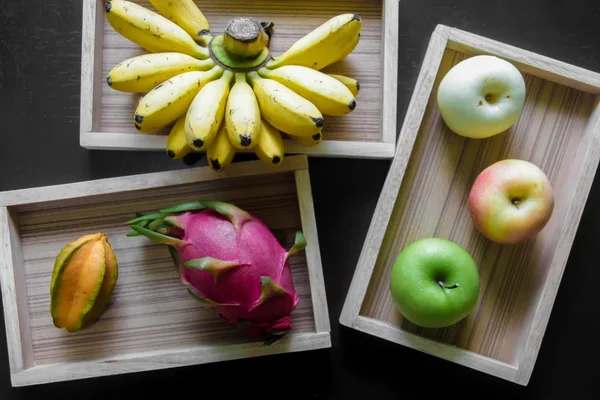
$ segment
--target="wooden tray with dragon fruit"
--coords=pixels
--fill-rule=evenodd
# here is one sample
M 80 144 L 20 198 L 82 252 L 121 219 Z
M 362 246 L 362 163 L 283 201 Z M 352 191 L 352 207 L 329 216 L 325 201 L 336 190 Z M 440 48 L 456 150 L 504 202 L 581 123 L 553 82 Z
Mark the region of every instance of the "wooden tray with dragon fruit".
M 220 173 L 204 167 L 18 190 L 0 193 L 0 244 L 2 249 L 0 275 L 12 385 L 22 386 L 159 369 L 331 347 L 330 328 L 306 154 L 286 157 L 277 170 L 257 160 L 237 163 Z
M 80 145 L 88 149 L 138 151 L 155 151 L 177 161 L 191 153 L 204 153 L 217 170 L 226 168 L 236 153 L 254 153 L 268 164 L 277 162 L 281 153 L 325 157 L 392 158 L 396 148 L 398 29 L 399 0 L 250 1 L 230 0 L 213 1 L 197 0 L 83 0 Z

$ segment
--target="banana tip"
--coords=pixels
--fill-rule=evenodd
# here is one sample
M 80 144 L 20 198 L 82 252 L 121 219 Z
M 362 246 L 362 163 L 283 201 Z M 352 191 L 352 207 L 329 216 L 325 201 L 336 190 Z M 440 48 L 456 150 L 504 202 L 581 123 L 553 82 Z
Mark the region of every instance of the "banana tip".
M 357 14 L 355 13 L 353 17 L 353 20 L 360 21 L 361 21 L 361 17 Z
M 204 145 L 204 140 L 200 139 L 195 139 L 193 142 L 193 146 L 198 149 L 201 149 Z
M 112 82 L 113 84 L 111 77 L 109 76 L 107 76 L 106 81 L 109 87 L 112 87 Z
M 213 170 L 218 171 L 222 171 L 223 168 L 222 167 L 218 159 L 210 159 L 210 165 Z
M 110 0 L 106 2 L 108 3 L 106 3 L 104 8 L 106 13 L 110 12 L 110 11 L 112 7 L 111 1 Z
M 168 150 L 167 153 L 168 157 L 172 159 L 176 158 L 175 157 L 175 153 L 171 150 Z
M 272 159 L 272 163 L 275 165 L 279 165 L 281 162 L 281 158 L 278 156 L 274 156 Z
M 316 127 L 320 128 L 324 126 L 324 118 L 320 117 L 322 118 L 313 118 L 314 124 L 315 122 Z
M 251 137 L 248 135 L 240 135 L 240 143 L 243 147 L 247 147 L 251 145 L 252 141 Z
M 355 100 L 352 100 L 349 104 L 349 108 L 350 110 L 354 110 L 355 109 L 357 104 Z

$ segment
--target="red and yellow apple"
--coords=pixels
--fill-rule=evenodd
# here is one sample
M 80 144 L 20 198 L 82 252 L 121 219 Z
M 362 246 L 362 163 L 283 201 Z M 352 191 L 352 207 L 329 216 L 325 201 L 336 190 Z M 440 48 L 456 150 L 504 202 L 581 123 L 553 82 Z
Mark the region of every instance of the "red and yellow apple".
M 480 173 L 473 184 L 469 195 L 468 202 L 472 219 L 477 230 L 488 239 L 498 244 L 516 244 L 532 238 L 544 228 L 550 219 L 554 209 L 555 200 L 552 185 L 545 173 L 536 165 L 528 161 L 516 159 L 504 159 L 489 166 Z

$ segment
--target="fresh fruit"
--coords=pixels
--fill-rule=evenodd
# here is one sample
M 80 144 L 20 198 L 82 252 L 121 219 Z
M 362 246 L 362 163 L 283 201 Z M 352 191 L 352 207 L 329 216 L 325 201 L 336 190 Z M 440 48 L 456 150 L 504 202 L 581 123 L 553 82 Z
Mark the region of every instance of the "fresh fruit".
M 356 14 L 341 14 L 333 17 L 297 41 L 285 52 L 267 63 L 266 67 L 272 69 L 287 65 L 298 65 L 320 70 L 340 60 L 350 53 L 358 44 L 360 36 L 360 31 L 362 27 L 362 19 Z
M 261 115 L 258 102 L 252 88 L 247 81 L 245 73 L 235 73 L 235 82 L 230 91 L 226 107 L 225 118 L 226 131 L 229 139 L 235 148 L 241 150 L 254 148 L 257 142 L 260 132 L 260 127 Z
M 516 159 L 506 159 L 494 163 L 483 170 L 477 177 L 471 188 L 468 200 L 469 207 L 472 219 L 477 230 L 490 240 L 500 244 L 510 245 L 519 243 L 531 238 L 541 231 L 549 221 L 553 213 L 555 201 L 552 185 L 545 173 L 536 165 L 528 161 Z
M 359 95 L 360 89 L 360 85 L 359 81 L 353 78 L 341 75 L 335 74 L 327 74 L 330 76 L 336 79 L 345 85 L 351 92 L 355 97 Z
M 486 55 L 479 55 L 467 59 L 452 67 L 442 80 L 439 86 L 437 94 L 437 102 L 442 117 L 449 129 L 457 134 L 468 138 L 479 139 L 487 138 L 504 132 L 516 123 L 524 106 L 526 91 L 525 83 L 522 75 L 514 65 L 498 57 Z
M 261 131 L 258 142 L 254 150 L 255 153 L 261 161 L 267 165 L 274 166 L 279 166 L 283 162 L 284 156 L 284 142 L 282 137 L 280 131 L 275 128 L 268 122 L 263 119 L 261 122 Z
M 201 305 L 218 313 L 227 321 L 250 335 L 255 335 L 270 344 L 279 339 L 292 328 L 291 313 L 300 301 L 293 284 L 289 257 L 306 247 L 306 239 L 300 231 L 296 235 L 296 242 L 288 252 L 284 249 L 270 230 L 259 218 L 231 204 L 217 201 L 197 201 L 176 206 L 149 215 L 136 218 L 128 222 L 132 229 L 154 241 L 168 246 L 182 281 L 190 293 Z M 170 227 L 165 235 L 139 225 L 143 221 L 150 221 L 147 227 L 165 224 Z
M 196 151 L 201 151 L 210 146 L 223 122 L 224 115 L 233 75 L 231 71 L 225 70 L 219 79 L 208 83 L 200 90 L 189 107 L 186 118 L 185 131 L 187 143 L 190 147 Z
M 173 126 L 167 138 L 167 154 L 171 159 L 176 160 L 183 158 L 190 153 L 192 149 L 188 146 L 185 134 L 185 127 L 186 115 L 182 115 L 184 116 L 179 117 Z
M 323 73 L 318 71 L 350 55 L 360 41 L 361 17 L 351 13 L 336 15 L 298 40 L 283 54 L 274 58 L 269 48 L 274 26 L 272 21 L 259 22 L 253 18 L 240 16 L 231 19 L 222 33 L 212 36 L 208 20 L 193 0 L 151 0 L 148 7 L 124 0 L 108 0 L 105 7 L 107 20 L 118 33 L 150 52 L 127 59 L 113 67 L 106 78 L 107 84 L 119 92 L 143 93 L 134 114 L 135 127 L 142 133 L 156 133 L 171 125 L 165 152 L 173 160 L 195 157 L 192 153 L 211 152 L 212 161 L 208 163 L 218 171 L 229 165 L 236 151 L 254 150 L 258 158 L 273 166 L 281 165 L 287 142 L 281 135 L 287 135 L 299 146 L 312 147 L 321 144 L 325 115 L 342 116 L 353 111 L 357 105 L 356 100 L 360 87 L 358 81 L 348 76 Z M 216 139 L 221 130 L 225 131 L 229 144 Z M 205 72 L 198 85 L 194 85 L 194 75 Z M 267 131 L 265 139 L 258 143 L 262 131 Z M 269 125 L 262 128 L 262 121 Z
M 211 145 L 207 149 L 206 153 L 209 167 L 216 171 L 222 171 L 231 163 L 235 156 L 236 150 L 229 139 L 226 130 L 225 124 L 222 124 L 217 135 Z
M 276 128 L 289 135 L 306 136 L 312 135 L 320 131 L 324 124 L 324 117 L 314 104 L 282 84 L 274 80 L 262 78 L 255 70 L 247 74 L 257 98 L 263 118 Z
M 153 132 L 169 124 L 186 113 L 195 97 L 201 90 L 205 86 L 220 76 L 223 72 L 222 67 L 216 66 L 209 71 L 198 71 L 186 72 L 169 79 L 153 89 L 140 99 L 134 115 L 134 121 L 136 129 L 145 133 Z
M 354 110 L 356 106 L 356 101 L 354 96 L 350 90 L 341 82 L 323 73 L 304 66 L 291 65 L 289 66 L 284 66 L 271 70 L 264 68 L 259 69 L 258 72 L 263 78 L 271 79 L 277 81 L 314 104 L 323 115 L 339 116 L 347 114 Z
M 180 52 L 201 59 L 206 59 L 210 57 L 207 49 L 201 46 L 180 26 L 159 14 L 138 4 L 124 0 L 108 0 L 105 5 L 106 18 L 113 28 L 123 36 L 151 53 L 168 52 Z
M 441 328 L 455 324 L 467 316 L 473 309 L 478 301 L 480 284 L 478 268 L 469 253 L 456 243 L 444 239 L 431 237 L 420 239 L 406 246 L 398 255 L 392 267 L 390 282 L 390 292 L 397 310 L 409 321 L 416 325 L 426 328 Z
M 360 32 L 358 35 L 354 36 L 352 40 L 348 43 L 346 50 L 338 55 L 329 62 L 329 65 L 334 64 L 340 61 L 349 55 L 356 47 L 359 44 L 360 40 Z
M 155 87 L 167 80 L 185 72 L 196 71 L 205 71 L 214 67 L 215 63 L 212 59 L 200 60 L 186 54 L 174 52 L 165 52 L 163 53 L 153 53 L 136 56 L 125 60 L 118 64 L 111 70 L 107 76 L 107 84 L 114 89 L 123 92 L 128 92 L 147 93 Z
M 206 46 L 210 39 L 210 26 L 208 21 L 204 15 L 194 2 L 193 0 L 149 0 L 150 4 L 162 15 L 175 23 L 182 28 L 195 40 Z
M 65 328 L 70 332 L 76 332 L 92 325 L 102 316 L 111 297 L 118 278 L 118 263 L 111 246 L 103 233 L 97 233 L 83 236 L 65 245 L 56 257 L 53 269 L 50 287 L 50 308 L 53 324 L 58 328 Z
M 303 146 L 308 147 L 313 147 L 321 143 L 323 139 L 323 136 L 321 132 L 319 132 L 311 136 L 289 136 L 291 140 L 295 141 L 296 142 Z

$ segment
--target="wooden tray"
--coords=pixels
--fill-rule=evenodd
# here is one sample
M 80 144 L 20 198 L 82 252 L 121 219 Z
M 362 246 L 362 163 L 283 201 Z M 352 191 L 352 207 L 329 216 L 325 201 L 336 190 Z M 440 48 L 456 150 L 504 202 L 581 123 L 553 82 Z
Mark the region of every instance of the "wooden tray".
M 286 153 L 298 153 L 313 156 L 331 156 L 365 158 L 393 158 L 397 136 L 396 127 L 398 31 L 399 0 L 367 0 L 285 1 L 276 2 L 265 0 L 246 1 L 234 0 L 208 1 L 195 1 L 209 21 L 214 32 L 222 32 L 233 17 L 250 15 L 260 21 L 274 21 L 275 30 L 270 46 L 273 54 L 280 54 L 298 39 L 337 14 L 356 11 L 364 21 L 360 44 L 347 58 L 326 68 L 323 72 L 349 75 L 359 80 L 362 88 L 357 98 L 357 108 L 350 114 L 343 117 L 328 117 L 323 130 L 324 141 L 317 147 L 303 147 L 286 138 Z M 145 53 L 143 49 L 118 34 L 106 20 L 102 0 L 83 0 L 81 106 L 80 145 L 88 149 L 165 151 L 167 130 L 158 134 L 141 134 L 135 130 L 132 117 L 140 95 L 119 92 L 107 86 L 105 77 L 115 65 L 126 58 Z M 154 10 L 148 1 L 134 0 L 144 6 Z
M 600 158 L 600 75 L 514 47 L 465 32 L 440 25 L 433 33 L 399 138 L 398 149 L 382 191 L 340 318 L 341 323 L 352 328 L 521 385 L 528 385 L 559 285 Z M 479 302 L 473 312 L 460 323 L 445 329 L 421 329 L 407 322 L 395 311 L 389 291 L 390 268 L 400 250 L 417 239 L 432 236 L 459 242 L 473 257 L 480 268 L 481 286 Z M 449 132 L 440 116 L 436 101 L 437 87 L 442 77 L 459 61 L 476 54 L 492 54 L 512 62 L 525 76 L 527 88 L 526 105 L 517 124 L 506 132 L 486 140 L 468 140 Z M 466 200 L 471 185 L 479 172 L 495 161 L 511 157 L 532 161 L 547 173 L 555 188 L 556 204 L 551 221 L 535 239 L 517 246 L 498 246 L 484 239 L 473 227 Z
M 20 386 L 160 369 L 266 355 L 326 348 L 331 346 L 329 320 L 306 155 L 286 157 L 282 168 L 275 170 L 256 161 L 237 163 L 219 175 L 207 167 L 123 177 L 0 193 L 0 275 L 12 385 Z M 290 257 L 293 277 L 300 301 L 292 316 L 293 329 L 282 339 L 270 347 L 239 333 L 212 311 L 202 308 L 187 292 L 173 268 L 167 248 L 142 237 L 125 237 L 129 228 L 123 224 L 139 212 L 146 213 L 169 205 L 209 198 L 232 202 L 258 216 L 290 246 L 298 229 L 304 232 L 308 242 L 306 250 Z M 64 244 L 91 231 L 102 231 L 106 233 L 120 264 L 120 271 L 111 306 L 97 323 L 87 330 L 70 334 L 54 327 L 49 310 L 49 285 L 54 259 Z

